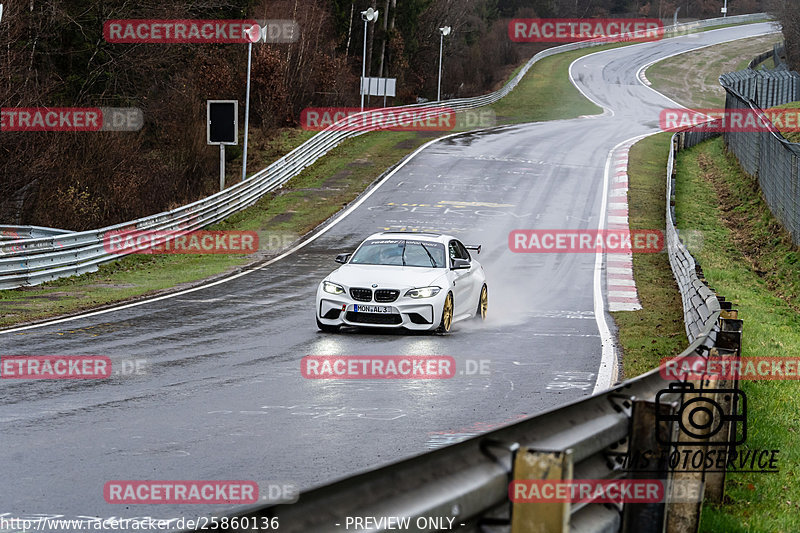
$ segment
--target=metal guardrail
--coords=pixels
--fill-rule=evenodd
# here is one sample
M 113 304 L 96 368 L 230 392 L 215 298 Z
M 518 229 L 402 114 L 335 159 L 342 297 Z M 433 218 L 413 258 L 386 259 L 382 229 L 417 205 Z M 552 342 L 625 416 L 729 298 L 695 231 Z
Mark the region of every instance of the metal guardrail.
M 695 502 L 676 501 L 675 477 L 666 465 L 656 461 L 657 471 L 628 468 L 630 457 L 648 450 L 660 450 L 655 431 L 674 436 L 674 424 L 663 422 L 664 415 L 676 415 L 681 394 L 656 395 L 670 386 L 657 369 L 607 391 L 462 442 L 302 493 L 297 502 L 256 507 L 229 516 L 223 531 L 246 530 L 245 524 L 276 518 L 282 531 L 307 533 L 344 530 L 347 517 L 410 517 L 410 527 L 404 531 L 437 531 L 428 521 L 420 527 L 417 519 L 453 519 L 453 529 L 464 531 L 487 531 L 493 526 L 516 532 L 624 532 L 629 533 L 696 532 L 703 498 L 721 503 L 724 493 L 724 472 L 678 473 L 681 482 L 704 482 Z M 671 267 L 684 302 L 684 316 L 691 345 L 678 357 L 698 356 L 735 357 L 740 353 L 742 325 L 737 312 L 705 283 L 701 270 L 679 237 L 674 220 L 674 153 L 703 140 L 701 136 L 686 130 L 673 135 L 666 176 L 666 238 Z M 667 503 L 612 505 L 597 503 L 510 503 L 508 486 L 516 480 L 623 479 L 666 479 Z M 691 382 L 695 389 L 735 388 L 737 383 Z M 726 426 L 720 436 L 728 436 L 732 427 Z M 713 399 L 725 404 L 718 395 Z
M 666 240 L 671 267 L 682 297 L 685 326 L 688 340 L 692 342 L 701 337 L 710 318 L 722 311 L 716 294 L 705 284 L 702 269 L 687 249 L 675 226 L 675 154 L 681 149 L 692 147 L 719 134 L 708 132 L 705 128 L 698 131 L 685 131 L 677 133 L 672 137 L 672 145 L 667 166 L 668 177 L 667 188 Z
M 800 245 L 800 144 L 788 142 L 763 113 L 762 107 L 779 105 L 800 100 L 800 73 L 784 71 L 748 71 L 758 73 L 759 77 L 748 78 L 747 71 L 722 75 L 719 80 L 726 91 L 726 110 L 743 110 L 757 114 L 768 127 L 765 131 L 743 132 L 726 131 L 723 135 L 726 146 L 735 156 L 745 172 L 757 178 L 765 199 L 773 214 L 789 232 L 795 245 Z M 759 82 L 770 79 L 769 84 Z
M 120 258 L 120 254 L 110 253 L 104 248 L 103 239 L 109 233 L 121 231 L 172 231 L 178 235 L 213 224 L 251 205 L 264 195 L 278 188 L 346 139 L 380 129 L 376 127 L 364 128 L 354 131 L 337 131 L 337 125 L 333 125 L 310 139 L 273 163 L 245 180 L 211 196 L 174 210 L 95 230 L 68 233 L 63 235 L 0 242 L 0 290 L 39 284 L 47 281 L 97 270 L 99 264 Z M 389 109 L 416 109 L 423 114 L 438 115 L 443 106 L 456 111 L 471 109 L 495 103 L 513 90 L 533 65 L 543 58 L 563 52 L 601 45 L 602 40 L 571 43 L 547 49 L 534 55 L 514 77 L 500 90 L 481 96 L 405 106 Z M 759 13 L 685 23 L 667 27 L 666 34 L 677 35 L 719 25 L 770 20 L 769 14 Z
M 0 242 L 25 239 L 33 239 L 52 236 L 65 235 L 73 232 L 67 230 L 36 226 L 26 226 L 0 225 Z

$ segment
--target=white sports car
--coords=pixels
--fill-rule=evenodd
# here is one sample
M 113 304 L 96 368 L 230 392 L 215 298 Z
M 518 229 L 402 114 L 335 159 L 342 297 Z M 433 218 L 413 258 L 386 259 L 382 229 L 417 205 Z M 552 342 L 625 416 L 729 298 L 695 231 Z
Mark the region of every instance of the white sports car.
M 470 256 L 468 249 L 480 254 L 480 246 L 466 246 L 452 236 L 430 233 L 384 232 L 371 235 L 351 254 L 339 254 L 335 261 L 344 264 L 320 282 L 316 296 L 316 324 L 322 331 L 335 332 L 343 325 L 409 329 L 448 332 L 455 321 L 475 317 L 485 319 L 488 307 L 488 291 L 484 271 L 479 262 Z

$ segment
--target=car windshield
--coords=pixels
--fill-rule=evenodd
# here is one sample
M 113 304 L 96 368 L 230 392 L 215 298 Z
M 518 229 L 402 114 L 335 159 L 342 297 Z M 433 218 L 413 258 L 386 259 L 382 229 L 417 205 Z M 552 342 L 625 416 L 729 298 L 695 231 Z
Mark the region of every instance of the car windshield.
M 365 242 L 355 253 L 349 262 L 350 264 L 383 265 L 444 268 L 445 264 L 445 248 L 443 244 L 435 242 L 398 239 L 377 239 Z

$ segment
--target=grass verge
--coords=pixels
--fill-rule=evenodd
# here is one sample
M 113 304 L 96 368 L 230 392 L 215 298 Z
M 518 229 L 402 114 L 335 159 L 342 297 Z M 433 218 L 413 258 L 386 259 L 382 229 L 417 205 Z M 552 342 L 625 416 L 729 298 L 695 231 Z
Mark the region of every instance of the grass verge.
M 706 278 L 715 289 L 734 303 L 744 321 L 743 357 L 792 356 L 800 351 L 800 252 L 792 243 L 790 237 L 774 218 L 760 193 L 756 179 L 744 174 L 734 157 L 724 152 L 721 137 L 680 153 L 676 163 L 678 171 L 676 209 L 679 229 L 698 233 L 690 244 L 690 250 L 703 267 Z M 748 398 L 748 436 L 745 448 L 779 450 L 779 474 L 730 474 L 726 484 L 726 499 L 723 505 L 706 504 L 703 509 L 701 531 L 734 533 L 793 532 L 800 530 L 800 482 L 799 478 L 800 451 L 794 442 L 800 430 L 800 421 L 797 417 L 800 387 L 797 381 L 751 381 L 740 384 Z M 614 313 L 624 354 L 625 377 L 631 377 L 655 367 L 659 359 L 682 351 L 687 346 L 682 321 L 673 318 L 681 315 L 680 300 L 665 254 L 634 254 L 634 272 L 644 310 L 630 313 Z M 649 216 L 663 217 L 664 162 L 668 152 L 669 134 L 658 134 L 635 144 L 630 153 L 630 214 L 632 227 L 663 228 L 663 225 L 642 226 L 656 221 Z
M 800 352 L 800 272 L 797 268 L 800 255 L 787 234 L 772 216 L 760 193 L 756 180 L 742 172 L 736 160 L 724 151 L 722 140 L 718 138 L 681 153 L 677 160 L 677 217 L 680 228 L 700 231 L 703 245 L 691 247 L 691 251 L 702 265 L 707 279 L 716 290 L 733 302 L 745 324 L 742 353 L 744 357 L 792 356 Z M 748 397 L 748 428 L 747 449 L 778 449 L 780 474 L 729 474 L 726 484 L 726 502 L 720 506 L 706 504 L 703 509 L 701 531 L 714 532 L 794 532 L 800 530 L 800 482 L 799 478 L 800 450 L 794 443 L 800 428 L 800 421 L 797 417 L 800 386 L 796 381 L 751 381 L 740 384 Z
M 634 275 L 642 310 L 611 313 L 618 328 L 618 337 L 622 352 L 622 378 L 628 379 L 649 371 L 658 366 L 661 358 L 678 354 L 688 346 L 684 327 L 681 297 L 671 271 L 667 253 L 643 253 L 633 254 Z M 671 133 L 663 133 L 645 138 L 632 147 L 629 154 L 629 190 L 628 194 L 629 210 L 629 222 L 631 229 L 665 230 L 665 164 L 668 156 Z

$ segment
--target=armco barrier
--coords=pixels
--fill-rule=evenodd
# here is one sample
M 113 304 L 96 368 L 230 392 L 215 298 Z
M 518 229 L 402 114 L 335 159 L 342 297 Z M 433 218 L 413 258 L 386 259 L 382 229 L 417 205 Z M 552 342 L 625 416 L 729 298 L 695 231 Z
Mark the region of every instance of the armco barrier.
M 73 232 L 60 229 L 35 226 L 24 226 L 0 225 L 0 242 L 25 239 L 35 239 L 44 237 L 65 235 Z
M 724 472 L 670 473 L 668 466 L 659 460 L 642 472 L 630 467 L 626 459 L 648 450 L 664 451 L 655 434 L 676 435 L 674 423 L 664 421 L 664 415 L 676 415 L 683 395 L 677 393 L 655 396 L 670 386 L 657 369 L 594 396 L 450 446 L 302 493 L 297 502 L 256 507 L 227 517 L 222 531 L 244 530 L 276 517 L 281 531 L 303 533 L 346 530 L 347 517 L 408 517 L 411 525 L 403 531 L 440 531 L 425 518 L 453 519 L 450 528 L 465 531 L 493 531 L 485 526 L 510 526 L 511 533 L 543 532 L 556 533 L 568 532 L 685 533 L 697 531 L 702 498 L 721 503 L 724 495 Z M 742 324 L 732 306 L 708 287 L 697 264 L 680 239 L 674 223 L 674 153 L 694 131 L 674 134 L 666 178 L 666 230 L 670 262 L 684 302 L 684 314 L 690 345 L 679 357 L 697 356 L 734 357 L 740 353 Z M 618 505 L 595 503 L 510 503 L 509 486 L 513 481 L 536 479 L 558 480 L 581 479 L 667 479 L 666 503 L 641 503 Z M 695 501 L 676 500 L 677 482 L 703 483 Z M 736 388 L 738 383 L 692 382 L 695 389 Z M 729 436 L 734 427 L 726 426 L 710 443 Z M 713 396 L 729 415 L 732 406 L 719 396 Z M 701 140 L 697 134 L 688 143 Z
M 702 333 L 709 318 L 721 309 L 716 295 L 705 283 L 701 267 L 696 262 L 683 243 L 675 226 L 675 155 L 678 150 L 690 147 L 718 135 L 701 129 L 700 131 L 683 131 L 672 136 L 672 147 L 668 161 L 666 239 L 671 267 L 682 296 L 685 326 L 688 339 L 691 343 Z
M 103 236 L 119 230 L 190 232 L 217 222 L 251 205 L 264 195 L 284 184 L 344 140 L 377 129 L 365 128 L 354 131 L 337 131 L 336 124 L 321 132 L 259 172 L 219 193 L 171 211 L 100 229 L 55 236 L 0 242 L 0 290 L 39 284 L 54 279 L 95 271 L 99 264 L 121 257 L 104 250 Z M 428 104 L 416 104 L 400 108 L 421 110 L 423 114 L 437 115 L 437 108 L 445 105 L 456 112 L 492 104 L 510 93 L 534 64 L 541 59 L 562 52 L 605 44 L 598 40 L 566 44 L 551 48 L 538 53 L 527 62 L 514 78 L 498 91 L 474 98 L 463 98 Z M 677 35 L 719 25 L 770 20 L 769 14 L 759 13 L 685 23 L 666 28 L 667 33 Z

